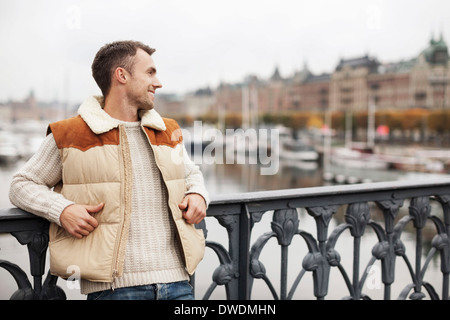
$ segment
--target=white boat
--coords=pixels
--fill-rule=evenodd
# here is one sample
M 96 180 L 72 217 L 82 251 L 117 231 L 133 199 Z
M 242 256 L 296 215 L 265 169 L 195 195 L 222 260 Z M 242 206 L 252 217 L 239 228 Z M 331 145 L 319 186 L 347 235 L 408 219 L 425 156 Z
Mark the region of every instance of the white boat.
M 300 140 L 290 139 L 285 139 L 282 141 L 280 141 L 280 149 L 279 154 L 281 159 L 285 159 L 290 160 L 306 162 L 313 162 L 318 161 L 319 157 L 318 153 L 313 146 L 306 144 Z
M 353 149 L 349 148 L 337 148 L 333 150 L 331 156 L 331 162 L 337 165 L 345 167 L 361 168 L 374 169 L 387 169 L 389 166 L 389 162 L 385 161 L 385 159 L 379 155 L 371 153 L 368 153 Z

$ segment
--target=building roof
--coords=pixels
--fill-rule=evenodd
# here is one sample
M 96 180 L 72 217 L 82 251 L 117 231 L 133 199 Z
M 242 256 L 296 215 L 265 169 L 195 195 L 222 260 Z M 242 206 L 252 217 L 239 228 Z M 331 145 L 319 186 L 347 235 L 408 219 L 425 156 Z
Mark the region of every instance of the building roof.
M 432 37 L 430 41 L 429 46 L 424 50 L 423 50 L 421 54 L 423 54 L 427 62 L 433 64 L 447 64 L 447 63 L 449 59 L 448 49 L 447 45 L 443 39 L 443 37 L 441 33 L 440 39 L 435 41 L 433 37 Z
M 319 75 L 312 75 L 309 77 L 308 78 L 306 82 L 310 83 L 315 82 L 325 82 L 330 80 L 331 78 L 331 74 L 327 73 L 323 73 Z
M 309 78 L 313 75 L 310 70 L 309 71 L 306 61 L 303 66 L 303 69 L 294 73 L 293 80 L 295 82 L 301 83 L 302 82 L 308 81 Z
M 341 59 L 339 63 L 336 68 L 336 72 L 341 70 L 345 67 L 355 68 L 359 68 L 364 67 L 369 68 L 370 71 L 376 71 L 379 64 L 378 60 L 375 58 L 370 57 L 367 55 L 361 57 L 349 59 Z
M 270 79 L 272 81 L 278 81 L 283 80 L 280 74 L 279 69 L 280 68 L 276 67 L 274 72 Z
M 417 58 L 412 58 L 414 59 L 407 60 L 403 60 L 395 62 L 385 63 L 381 64 L 378 68 L 377 72 L 381 74 L 388 73 L 406 73 L 410 72 L 413 67 L 417 62 Z

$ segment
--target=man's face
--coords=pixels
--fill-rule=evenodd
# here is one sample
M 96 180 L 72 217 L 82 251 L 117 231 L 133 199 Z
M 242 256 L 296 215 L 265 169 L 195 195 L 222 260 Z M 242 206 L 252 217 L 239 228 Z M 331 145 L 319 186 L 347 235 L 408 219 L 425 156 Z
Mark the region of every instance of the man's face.
M 130 103 L 137 107 L 138 110 L 151 110 L 154 106 L 154 95 L 157 88 L 161 88 L 162 86 L 156 76 L 157 71 L 152 57 L 142 49 L 138 49 L 135 57 L 134 58 L 134 63 L 132 71 L 130 75 L 130 81 L 128 81 L 128 97 Z

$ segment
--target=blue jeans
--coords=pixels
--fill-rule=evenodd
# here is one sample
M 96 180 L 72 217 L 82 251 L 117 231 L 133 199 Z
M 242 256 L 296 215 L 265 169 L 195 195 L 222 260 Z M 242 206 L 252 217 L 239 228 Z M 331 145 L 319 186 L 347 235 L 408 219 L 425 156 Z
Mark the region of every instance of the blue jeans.
M 188 281 L 182 281 L 180 282 L 145 285 L 139 286 L 120 288 L 109 290 L 100 291 L 88 294 L 87 300 L 193 300 L 193 289 Z

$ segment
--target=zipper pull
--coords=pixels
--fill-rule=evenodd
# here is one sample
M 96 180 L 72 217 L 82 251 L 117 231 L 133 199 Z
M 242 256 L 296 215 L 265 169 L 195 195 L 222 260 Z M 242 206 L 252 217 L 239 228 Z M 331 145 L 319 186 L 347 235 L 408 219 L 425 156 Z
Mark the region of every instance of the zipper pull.
M 114 293 L 115 285 L 115 280 L 118 276 L 118 271 L 116 270 L 114 270 L 112 275 L 113 279 L 111 285 L 111 289 Z

